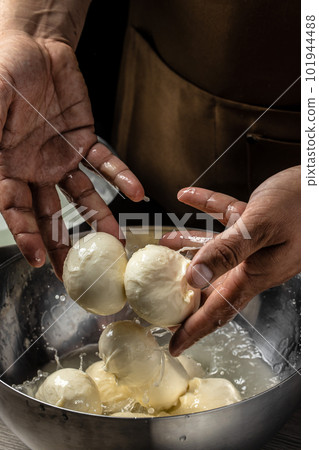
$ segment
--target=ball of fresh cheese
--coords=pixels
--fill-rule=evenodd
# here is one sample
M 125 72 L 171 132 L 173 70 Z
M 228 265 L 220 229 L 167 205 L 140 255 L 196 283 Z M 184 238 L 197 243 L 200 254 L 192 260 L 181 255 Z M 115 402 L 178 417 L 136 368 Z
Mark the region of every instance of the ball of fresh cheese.
M 110 323 L 101 334 L 99 341 L 99 354 L 105 365 L 107 371 L 114 374 L 119 384 L 123 384 L 133 388 L 140 388 L 158 378 L 160 372 L 162 352 L 157 342 L 149 330 L 134 322 L 126 320 Z
M 220 378 L 209 378 L 203 379 L 195 377 L 189 383 L 187 392 L 181 396 L 176 407 L 172 408 L 169 413 L 172 415 L 180 415 L 203 411 L 221 407 L 240 401 L 241 397 L 238 391 L 230 381 Z
M 167 353 L 163 352 L 162 365 L 160 378 L 151 383 L 149 387 L 145 386 L 143 392 L 142 392 L 136 396 L 140 404 L 148 409 L 152 408 L 156 411 L 167 410 L 171 408 L 172 406 L 177 404 L 179 397 L 185 393 L 187 389 L 189 380 L 187 373 L 182 365 L 178 360 Z
M 186 371 L 189 377 L 189 379 L 191 379 L 195 377 L 203 378 L 205 376 L 205 372 L 201 364 L 189 356 L 183 354 L 178 357 L 177 358 L 182 365 Z
M 200 291 L 192 288 L 188 284 L 186 280 L 186 272 L 190 261 L 179 253 L 164 246 L 156 245 L 148 245 L 133 254 L 127 265 L 124 278 L 125 288 L 127 299 L 134 311 L 142 318 L 152 324 L 165 327 L 179 324 L 187 317 L 198 309 L 200 298 Z
M 99 391 L 104 410 L 105 413 L 110 414 L 118 412 L 128 408 L 128 407 L 136 402 L 132 391 L 128 387 L 123 384 L 119 385 L 114 374 L 106 372 L 104 362 L 102 361 L 97 361 L 87 368 L 86 372 L 95 382 Z
M 81 370 L 69 368 L 65 368 L 50 374 L 39 388 L 36 394 L 36 398 L 41 401 L 57 406 L 77 411 L 95 414 L 101 414 L 102 410 L 100 394 L 96 385 L 91 377 Z
M 124 286 L 124 274 L 127 263 L 127 259 L 124 247 L 119 240 L 109 234 L 101 232 L 97 232 L 86 236 L 82 238 L 70 249 L 64 262 L 63 275 L 63 280 L 66 290 L 70 297 L 86 310 L 95 314 L 104 315 L 108 315 L 115 314 L 123 308 L 126 302 Z

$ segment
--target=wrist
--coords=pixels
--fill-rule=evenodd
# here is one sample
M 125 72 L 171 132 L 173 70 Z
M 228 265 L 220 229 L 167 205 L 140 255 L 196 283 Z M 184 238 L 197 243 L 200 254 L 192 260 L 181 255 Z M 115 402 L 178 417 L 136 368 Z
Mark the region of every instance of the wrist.
M 74 49 L 76 48 L 83 28 L 86 16 L 91 0 L 51 0 L 49 8 L 47 0 L 0 0 L 0 32 L 5 32 L 9 30 L 23 32 L 37 39 L 50 39 L 60 41 L 68 44 Z

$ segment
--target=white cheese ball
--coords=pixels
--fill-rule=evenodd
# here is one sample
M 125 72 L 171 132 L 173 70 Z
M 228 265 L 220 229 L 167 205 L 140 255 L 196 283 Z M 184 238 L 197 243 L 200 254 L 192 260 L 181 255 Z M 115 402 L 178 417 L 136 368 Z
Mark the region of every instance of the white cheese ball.
M 64 286 L 70 297 L 86 310 L 95 314 L 104 315 L 108 315 L 115 314 L 123 308 L 126 302 L 124 286 L 124 274 L 127 262 L 125 250 L 120 241 L 113 236 L 102 232 L 98 232 L 86 236 L 82 238 L 70 249 L 64 262 L 63 277 Z
M 188 391 L 180 397 L 178 405 L 171 410 L 169 414 L 176 415 L 180 415 L 209 410 L 232 404 L 241 400 L 240 394 L 231 382 L 225 379 L 219 378 L 210 378 L 202 379 L 196 377 L 189 381 Z
M 135 403 L 135 401 L 133 393 L 127 386 L 118 384 L 115 375 L 105 371 L 105 366 L 103 361 L 97 361 L 87 368 L 86 372 L 95 382 L 99 391 L 102 403 L 104 408 L 104 412 L 108 414 L 118 412 L 126 408 Z
M 147 329 L 132 321 L 129 320 L 110 323 L 101 334 L 99 341 L 99 352 L 100 358 L 104 361 L 106 370 L 114 374 L 120 384 L 124 384 L 132 388 L 139 388 L 151 382 L 159 376 L 161 365 L 161 350 L 156 340 Z
M 102 414 L 102 409 L 100 395 L 94 380 L 81 370 L 69 368 L 65 368 L 57 371 L 48 376 L 38 390 L 36 394 L 36 398 L 41 401 L 57 406 L 72 410 L 95 414 Z
M 148 245 L 133 254 L 127 265 L 124 278 L 125 288 L 127 299 L 135 312 L 142 318 L 152 324 L 165 327 L 172 326 L 179 324 L 187 317 L 198 309 L 200 298 L 200 290 L 193 289 L 188 284 L 186 280 L 186 272 L 190 261 L 179 253 L 164 246 L 156 245 Z
M 197 377 L 201 378 L 205 376 L 205 372 L 201 364 L 190 357 L 186 355 L 181 355 L 177 358 L 182 365 L 186 371 L 190 379 Z
M 157 411 L 168 410 L 177 403 L 180 396 L 186 392 L 188 386 L 189 378 L 185 370 L 182 365 L 177 359 L 166 353 L 163 353 L 162 366 L 162 373 L 159 379 L 154 382 L 147 388 L 145 387 L 144 392 L 137 396 L 139 403 L 146 408 L 152 408 Z

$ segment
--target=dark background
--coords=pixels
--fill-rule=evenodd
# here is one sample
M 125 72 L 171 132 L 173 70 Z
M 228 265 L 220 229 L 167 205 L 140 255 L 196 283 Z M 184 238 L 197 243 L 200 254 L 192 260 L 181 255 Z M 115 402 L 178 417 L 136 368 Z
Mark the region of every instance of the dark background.
M 127 22 L 129 0 L 119 0 L 115 1 L 103 0 L 93 0 L 90 6 L 84 28 L 76 51 L 80 68 L 87 84 L 91 101 L 96 130 L 97 134 L 109 142 L 111 139 L 111 133 L 118 75 L 119 71 L 121 55 L 125 30 Z

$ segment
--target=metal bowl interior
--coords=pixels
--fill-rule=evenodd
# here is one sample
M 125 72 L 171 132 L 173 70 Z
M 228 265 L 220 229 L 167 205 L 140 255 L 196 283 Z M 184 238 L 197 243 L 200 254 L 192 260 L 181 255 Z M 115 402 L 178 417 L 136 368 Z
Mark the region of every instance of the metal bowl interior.
M 71 444 L 73 449 L 117 448 L 156 448 L 161 449 L 190 448 L 209 448 L 222 449 L 257 448 L 275 432 L 287 418 L 299 401 L 300 377 L 298 372 L 300 368 L 300 276 L 295 277 L 282 285 L 268 290 L 257 296 L 235 320 L 250 333 L 266 360 L 277 374 L 281 374 L 281 382 L 273 388 L 249 399 L 227 407 L 185 416 L 144 419 L 122 419 L 83 414 L 44 404 L 15 390 L 10 385 L 20 383 L 35 376 L 38 370 L 53 359 L 52 346 L 61 356 L 90 344 L 96 344 L 105 325 L 113 321 L 132 318 L 136 315 L 127 307 L 117 314 L 106 317 L 97 316 L 86 312 L 66 295 L 63 284 L 57 280 L 49 264 L 40 269 L 32 269 L 21 256 L 17 256 L 1 268 L 0 333 L 0 407 L 2 420 L 32 449 L 68 449 Z M 133 250 L 150 242 L 156 242 L 154 234 L 140 235 L 129 233 L 127 241 Z

